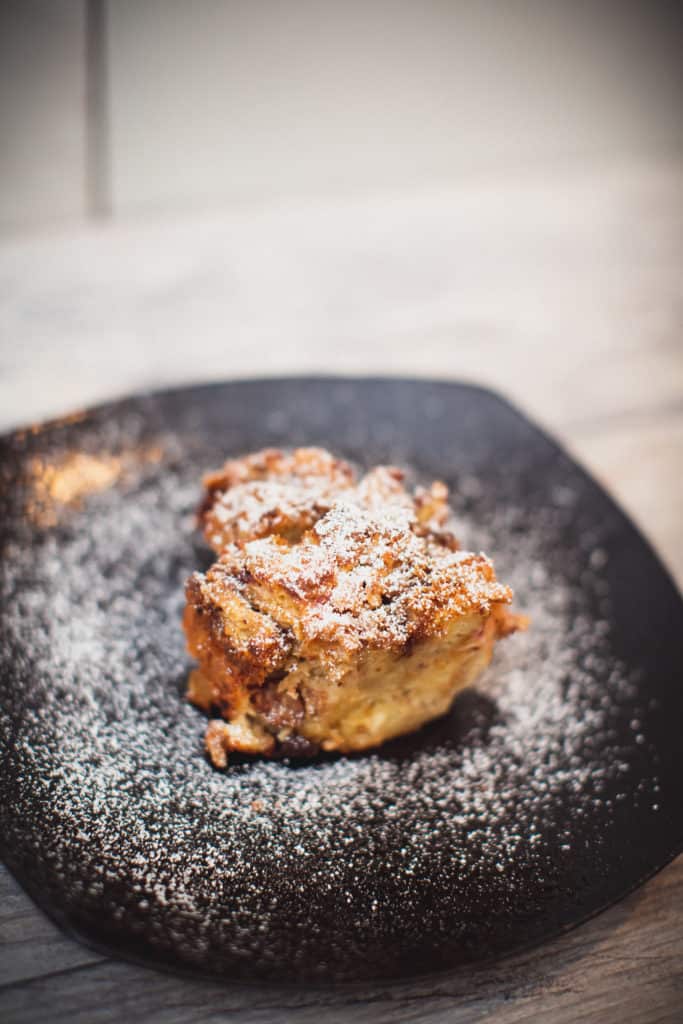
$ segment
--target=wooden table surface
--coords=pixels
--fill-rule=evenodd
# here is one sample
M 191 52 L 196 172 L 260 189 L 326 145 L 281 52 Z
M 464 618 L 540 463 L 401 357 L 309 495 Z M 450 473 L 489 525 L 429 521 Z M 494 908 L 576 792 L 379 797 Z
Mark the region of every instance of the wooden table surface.
M 618 163 L 460 185 L 444 191 L 275 208 L 199 213 L 183 220 L 120 223 L 0 242 L 0 430 L 134 390 L 205 379 L 307 372 L 406 374 L 478 381 L 502 391 L 562 440 L 620 500 L 647 533 L 680 585 L 683 573 L 683 162 Z M 442 980 L 339 993 L 233 987 L 182 979 L 104 958 L 66 937 L 37 910 L 4 869 L 0 870 L 0 1021 L 212 1022 L 329 1021 L 525 1021 L 680 1022 L 683 1018 L 683 857 L 636 892 L 573 932 L 530 953 Z

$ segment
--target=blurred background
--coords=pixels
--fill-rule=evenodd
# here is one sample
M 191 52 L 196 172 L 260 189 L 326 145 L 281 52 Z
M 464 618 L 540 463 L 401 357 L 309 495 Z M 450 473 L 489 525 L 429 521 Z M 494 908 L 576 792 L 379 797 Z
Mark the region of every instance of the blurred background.
M 1 225 L 6 233 L 97 215 L 117 218 L 133 214 L 448 185 L 458 178 L 543 169 L 550 174 L 565 162 L 673 152 L 683 146 L 683 58 L 677 3 L 618 0 L 425 0 L 419 4 L 402 0 L 252 0 L 2 0 L 0 22 Z
M 455 178 L 542 168 L 551 173 L 565 161 L 676 153 L 683 143 L 681 34 L 676 2 L 524 0 L 374 0 L 366 1 L 193 0 L 4 0 L 0 7 L 0 124 L 2 129 L 0 222 L 4 231 L 34 229 L 71 219 L 263 202 L 450 184 Z
M 561 437 L 627 504 L 683 573 L 679 521 L 683 495 L 683 40 L 678 2 L 515 0 L 343 0 L 252 0 L 2 0 L 0 21 L 0 430 L 137 390 L 215 378 L 288 373 L 405 374 L 469 379 L 500 389 Z

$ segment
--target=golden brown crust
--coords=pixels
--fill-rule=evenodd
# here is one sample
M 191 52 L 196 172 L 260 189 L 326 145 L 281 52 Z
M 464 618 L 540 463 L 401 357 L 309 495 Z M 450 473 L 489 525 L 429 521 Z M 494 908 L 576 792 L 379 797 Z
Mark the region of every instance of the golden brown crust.
M 211 500 L 204 512 L 204 526 L 218 544 L 217 508 L 221 508 L 221 557 L 205 575 L 195 573 L 188 582 L 184 624 L 190 650 L 201 666 L 191 679 L 189 696 L 197 705 L 219 712 L 227 721 L 211 724 L 205 743 L 214 764 L 222 764 L 229 750 L 258 752 L 269 756 L 284 749 L 307 755 L 317 749 L 359 750 L 414 728 L 447 709 L 455 693 L 488 662 L 496 639 L 524 625 L 506 610 L 512 591 L 498 582 L 487 556 L 459 551 L 448 526 L 447 488 L 439 482 L 412 495 L 405 490 L 403 472 L 392 467 L 378 467 L 357 482 L 349 466 L 318 450 L 304 449 L 287 456 L 272 450 L 229 463 L 206 482 Z M 268 473 L 287 490 L 279 505 L 268 505 L 261 497 Z
M 284 631 L 275 622 L 252 607 L 240 592 L 239 584 L 221 571 L 220 565 L 215 565 L 206 576 L 196 573 L 191 576 L 186 587 L 187 602 L 183 622 L 189 651 L 198 661 L 202 669 L 201 678 L 190 684 L 189 696 L 194 702 L 205 707 L 214 706 L 226 715 L 238 713 L 245 703 L 245 687 L 262 686 L 264 680 L 284 665 L 292 645 Z
M 198 511 L 198 517 L 208 544 L 219 554 L 231 544 L 240 545 L 261 537 L 277 535 L 295 543 L 344 497 L 366 509 L 380 513 L 392 506 L 409 515 L 417 532 L 430 532 L 448 547 L 457 548 L 457 541 L 444 527 L 450 514 L 447 486 L 437 480 L 428 489 L 419 486 L 412 495 L 405 488 L 405 473 L 395 466 L 378 466 L 358 480 L 350 464 L 319 448 L 299 448 L 290 453 L 269 449 L 226 462 L 220 470 L 204 476 L 205 493 Z
M 254 538 L 276 534 L 295 540 L 331 507 L 338 494 L 354 485 L 355 474 L 350 464 L 319 448 L 300 448 L 289 454 L 271 448 L 239 459 L 227 461 L 221 470 L 204 476 L 205 495 L 199 509 L 199 517 L 207 542 L 218 553 L 229 544 L 245 542 Z

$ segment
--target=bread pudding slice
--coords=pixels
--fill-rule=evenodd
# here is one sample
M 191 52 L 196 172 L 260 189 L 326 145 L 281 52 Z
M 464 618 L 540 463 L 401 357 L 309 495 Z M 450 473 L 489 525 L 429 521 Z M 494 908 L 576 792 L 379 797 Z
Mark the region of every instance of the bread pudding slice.
M 460 551 L 447 527 L 447 490 L 442 483 L 410 495 L 403 486 L 403 473 L 390 467 L 378 467 L 359 481 L 346 470 L 325 481 L 309 476 L 289 491 L 286 515 L 265 503 L 259 516 L 257 505 L 247 517 L 233 494 L 232 519 L 227 514 L 220 525 L 230 541 L 222 546 L 220 557 L 206 574 L 195 573 L 188 582 L 184 624 L 190 652 L 200 665 L 190 676 L 188 696 L 198 706 L 222 716 L 208 725 L 205 745 L 215 766 L 224 767 L 230 751 L 277 755 L 311 756 L 320 750 L 347 752 L 369 748 L 415 729 L 448 710 L 456 694 L 487 666 L 496 640 L 523 624 L 507 610 L 512 591 L 497 581 L 488 557 Z M 252 502 L 257 492 L 241 489 L 239 502 Z M 205 524 L 215 508 L 215 501 L 201 509 Z M 331 468 L 339 463 L 322 452 Z M 287 472 L 297 463 L 293 453 Z

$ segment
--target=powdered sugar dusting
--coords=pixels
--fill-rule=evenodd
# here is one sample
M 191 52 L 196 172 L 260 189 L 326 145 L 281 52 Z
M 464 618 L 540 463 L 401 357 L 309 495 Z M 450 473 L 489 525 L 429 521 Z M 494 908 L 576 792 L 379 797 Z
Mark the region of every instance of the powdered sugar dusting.
M 452 534 L 428 531 L 416 518 L 412 500 L 402 491 L 398 500 L 382 508 L 367 508 L 345 494 L 294 545 L 287 545 L 278 537 L 263 537 L 223 551 L 220 568 L 231 574 L 236 588 L 245 573 L 251 583 L 282 588 L 302 601 L 296 626 L 307 639 L 336 641 L 346 649 L 356 649 L 368 645 L 376 647 L 399 647 L 412 638 L 444 634 L 457 616 L 489 610 L 492 604 L 510 601 L 510 589 L 496 581 L 490 561 L 485 556 L 452 549 Z
M 182 699 L 188 665 L 180 625 L 184 579 L 197 562 L 191 514 L 197 498 L 196 457 L 184 458 L 182 438 L 155 438 L 167 456 L 92 496 L 60 518 L 60 529 L 37 527 L 11 512 L 1 576 L 3 611 L 2 666 L 2 853 L 24 882 L 76 926 L 125 950 L 233 976 L 355 978 L 404 972 L 406 963 L 425 969 L 511 947 L 520 928 L 528 938 L 543 932 L 543 918 L 573 901 L 575 918 L 595 904 L 595 886 L 607 885 L 610 836 L 624 806 L 656 805 L 657 774 L 643 771 L 643 755 L 655 761 L 642 725 L 638 678 L 615 659 L 610 644 L 609 597 L 603 576 L 607 555 L 594 528 L 577 523 L 572 489 L 530 509 L 489 494 L 486 478 L 453 479 L 459 540 L 494 557 L 498 576 L 515 588 L 517 609 L 531 615 L 531 629 L 502 643 L 484 679 L 461 697 L 449 718 L 367 756 L 327 758 L 310 765 L 248 761 L 216 773 L 202 755 L 200 714 Z

